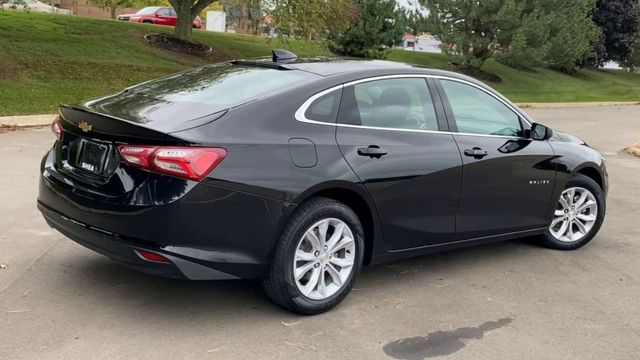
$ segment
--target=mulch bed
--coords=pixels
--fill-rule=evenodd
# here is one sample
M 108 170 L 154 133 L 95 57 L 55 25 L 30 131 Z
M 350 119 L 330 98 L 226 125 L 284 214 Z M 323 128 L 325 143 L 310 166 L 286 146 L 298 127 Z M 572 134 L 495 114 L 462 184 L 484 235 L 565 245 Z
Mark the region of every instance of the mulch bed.
M 145 39 L 150 45 L 173 51 L 186 54 L 202 57 L 207 57 L 212 55 L 213 51 L 212 47 L 200 43 L 182 40 L 176 38 L 164 33 L 151 33 L 144 36 Z

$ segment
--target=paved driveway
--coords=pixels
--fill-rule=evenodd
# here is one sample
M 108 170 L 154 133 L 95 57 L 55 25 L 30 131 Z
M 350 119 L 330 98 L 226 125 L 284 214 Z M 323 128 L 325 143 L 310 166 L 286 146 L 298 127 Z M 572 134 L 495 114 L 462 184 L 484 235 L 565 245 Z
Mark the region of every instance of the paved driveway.
M 0 134 L 0 263 L 8 261 L 7 269 L 0 269 L 0 359 L 40 358 L 44 359 L 163 358 L 320 359 L 423 359 L 639 359 L 640 347 L 640 160 L 619 152 L 625 146 L 640 139 L 640 106 L 546 109 L 529 109 L 538 121 L 579 136 L 607 155 L 611 181 L 607 220 L 599 236 L 586 248 L 571 253 L 543 249 L 527 241 L 515 241 L 434 255 L 365 269 L 345 303 L 330 313 L 313 317 L 297 317 L 274 306 L 265 298 L 255 281 L 191 282 L 161 279 L 134 273 L 70 241 L 48 228 L 35 208 L 39 159 L 54 139 L 48 128 Z

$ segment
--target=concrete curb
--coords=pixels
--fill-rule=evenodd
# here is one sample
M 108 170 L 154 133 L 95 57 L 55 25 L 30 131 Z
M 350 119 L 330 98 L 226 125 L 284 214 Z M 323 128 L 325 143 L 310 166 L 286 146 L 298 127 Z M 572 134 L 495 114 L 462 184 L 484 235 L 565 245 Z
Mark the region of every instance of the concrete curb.
M 549 108 L 572 107 L 583 107 L 606 106 L 619 106 L 640 105 L 640 101 L 635 101 L 631 102 L 585 102 L 563 103 L 516 103 L 521 108 Z
M 14 116 L 0 117 L 0 125 L 13 126 L 23 127 L 28 126 L 43 126 L 50 125 L 56 115 L 54 114 L 45 114 L 43 115 L 34 115 L 18 116 Z

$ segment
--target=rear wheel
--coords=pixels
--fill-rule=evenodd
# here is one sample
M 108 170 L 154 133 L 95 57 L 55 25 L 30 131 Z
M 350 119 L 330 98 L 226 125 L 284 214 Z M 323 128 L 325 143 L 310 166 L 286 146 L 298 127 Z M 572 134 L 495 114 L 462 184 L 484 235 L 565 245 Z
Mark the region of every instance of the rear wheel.
M 568 182 L 557 203 L 553 220 L 543 237 L 543 243 L 548 247 L 563 250 L 572 250 L 582 247 L 592 240 L 599 230 L 604 219 L 605 211 L 605 201 L 603 192 L 599 185 L 592 179 L 578 173 L 574 178 Z
M 276 303 L 293 311 L 304 314 L 318 314 L 329 310 L 339 304 L 351 291 L 355 278 L 361 267 L 363 254 L 363 230 L 357 215 L 348 207 L 342 203 L 331 199 L 318 197 L 305 202 L 296 210 L 281 234 L 268 275 L 263 281 L 263 286 L 267 295 Z

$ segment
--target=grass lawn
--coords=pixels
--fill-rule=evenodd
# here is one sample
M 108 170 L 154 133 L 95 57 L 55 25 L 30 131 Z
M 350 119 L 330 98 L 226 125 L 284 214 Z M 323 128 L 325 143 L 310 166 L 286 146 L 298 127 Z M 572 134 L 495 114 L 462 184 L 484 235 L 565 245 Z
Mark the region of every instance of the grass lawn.
M 147 32 L 172 31 L 173 28 L 73 16 L 7 11 L 0 11 L 0 115 L 37 114 L 55 112 L 59 103 L 73 103 L 85 99 L 101 96 L 140 82 L 206 63 L 237 58 L 246 58 L 270 55 L 272 47 L 287 48 L 301 56 L 330 55 L 325 49 L 313 43 L 296 41 L 283 42 L 260 37 L 198 31 L 194 33 L 194 40 L 213 46 L 215 55 L 205 60 L 148 46 L 143 37 Z
M 524 103 L 549 102 L 595 102 L 618 101 L 640 101 L 640 74 L 633 74 L 622 71 L 585 69 L 574 75 L 569 75 L 547 69 L 538 68 L 533 72 L 519 71 L 501 64 L 490 59 L 484 66 L 484 70 L 500 76 L 502 83 L 487 83 L 515 102 Z M 416 64 L 448 70 L 454 70 L 443 55 L 439 54 L 418 53 L 409 51 L 394 50 L 387 59 L 390 60 Z
M 270 55 L 271 48 L 287 48 L 300 56 L 329 55 L 327 50 L 315 43 L 302 41 L 282 42 L 278 40 L 259 37 L 196 31 L 193 40 L 212 45 L 215 55 L 205 60 L 190 56 L 182 55 L 148 46 L 143 38 L 144 34 L 153 31 L 172 32 L 172 28 L 72 16 L 6 11 L 0 11 L 0 116 L 54 112 L 59 103 L 73 103 L 119 90 L 124 87 L 194 66 L 235 58 L 247 58 Z M 516 102 L 609 101 L 640 101 L 640 75 L 614 71 L 583 70 L 575 77 L 540 68 L 534 73 L 518 71 L 491 61 L 483 69 L 501 76 L 503 82 L 491 85 Z M 443 55 L 418 53 L 395 50 L 389 55 L 389 60 L 413 63 L 436 68 L 451 69 Z

